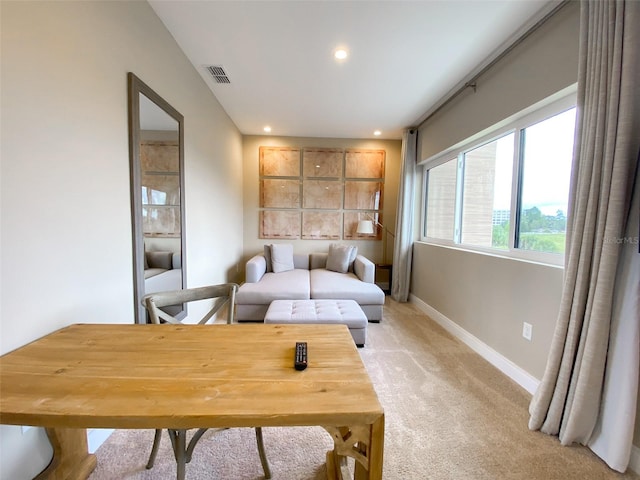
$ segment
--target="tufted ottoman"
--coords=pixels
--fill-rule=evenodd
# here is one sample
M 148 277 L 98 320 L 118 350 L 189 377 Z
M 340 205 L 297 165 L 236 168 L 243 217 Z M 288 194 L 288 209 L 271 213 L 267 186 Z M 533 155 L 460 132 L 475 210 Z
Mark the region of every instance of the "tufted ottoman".
M 264 319 L 264 324 L 301 324 L 305 323 L 314 324 L 343 324 L 348 327 L 355 343 L 359 347 L 363 347 L 366 342 L 367 322 L 367 317 L 356 301 L 352 300 L 340 300 L 324 299 L 312 300 L 275 300 L 271 302 Z

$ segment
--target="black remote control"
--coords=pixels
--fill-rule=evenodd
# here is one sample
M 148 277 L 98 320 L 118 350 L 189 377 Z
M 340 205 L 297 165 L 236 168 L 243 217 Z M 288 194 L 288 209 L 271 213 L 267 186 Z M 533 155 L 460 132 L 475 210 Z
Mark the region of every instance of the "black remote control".
M 307 342 L 296 342 L 295 353 L 295 358 L 294 365 L 295 369 L 300 371 L 306 369 L 307 365 Z

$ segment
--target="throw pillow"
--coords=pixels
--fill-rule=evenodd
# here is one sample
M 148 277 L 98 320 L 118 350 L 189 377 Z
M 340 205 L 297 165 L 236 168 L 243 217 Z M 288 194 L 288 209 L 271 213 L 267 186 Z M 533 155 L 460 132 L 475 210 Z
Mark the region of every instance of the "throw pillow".
M 353 273 L 354 269 L 354 264 L 358 251 L 357 246 L 352 246 L 352 250 L 351 255 L 349 259 L 348 271 Z
M 266 262 L 266 273 L 272 272 L 273 271 L 272 267 L 271 246 L 272 245 L 264 245 L 264 255 Z
M 329 248 L 329 252 L 326 266 L 327 270 L 335 271 L 341 273 L 347 273 L 354 247 L 345 245 L 335 244 L 331 244 Z
M 278 273 L 292 270 L 294 269 L 293 252 L 293 244 L 272 244 L 271 247 L 272 268 L 274 273 Z

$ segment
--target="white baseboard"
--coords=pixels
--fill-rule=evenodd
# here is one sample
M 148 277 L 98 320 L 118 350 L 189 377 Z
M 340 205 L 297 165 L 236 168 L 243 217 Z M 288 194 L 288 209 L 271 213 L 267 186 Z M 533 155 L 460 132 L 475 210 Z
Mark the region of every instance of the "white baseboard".
M 88 447 L 89 453 L 94 453 L 108 438 L 115 430 L 113 429 L 87 429 L 87 435 Z
M 410 295 L 410 301 L 442 327 L 455 337 L 460 340 L 527 391 L 533 395 L 539 385 L 540 381 L 499 353 L 468 332 L 434 308 L 413 295 Z

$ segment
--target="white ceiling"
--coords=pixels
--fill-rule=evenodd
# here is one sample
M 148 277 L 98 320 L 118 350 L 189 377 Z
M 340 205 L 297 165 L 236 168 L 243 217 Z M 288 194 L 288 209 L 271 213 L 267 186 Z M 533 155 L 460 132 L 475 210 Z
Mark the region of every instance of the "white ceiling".
M 400 139 L 403 128 L 414 125 L 436 104 L 469 74 L 558 0 L 539 0 L 325 1 L 219 1 L 149 0 L 150 4 L 203 78 L 227 113 L 243 134 L 264 135 L 263 126 L 271 125 L 271 135 L 355 138 L 374 138 L 373 130 L 382 130 L 380 138 Z M 206 65 L 221 65 L 229 76 L 230 84 L 216 84 L 205 69 Z M 337 46 L 345 46 L 351 54 L 345 62 L 337 62 L 332 56 Z

